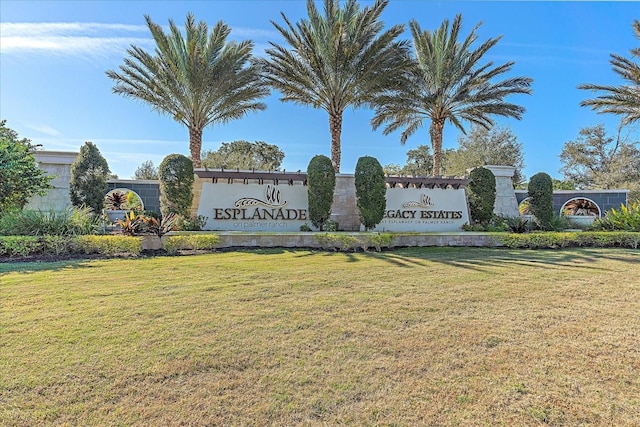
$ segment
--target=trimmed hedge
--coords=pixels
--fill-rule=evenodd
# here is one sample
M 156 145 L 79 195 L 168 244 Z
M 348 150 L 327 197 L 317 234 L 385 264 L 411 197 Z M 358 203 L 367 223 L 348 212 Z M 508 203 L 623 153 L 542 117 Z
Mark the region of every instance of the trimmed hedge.
M 365 233 L 357 235 L 337 233 L 323 233 L 314 236 L 315 240 L 326 250 L 343 251 L 357 251 L 359 248 L 366 252 L 369 248 L 373 248 L 380 253 L 383 247 L 390 247 L 395 237 L 392 233 Z
M 117 235 L 83 235 L 75 238 L 75 242 L 78 246 L 78 252 L 82 251 L 86 254 L 97 254 L 109 256 L 120 255 L 139 256 L 142 251 L 142 237 L 136 237 Z
M 384 171 L 378 160 L 373 157 L 367 156 L 363 156 L 358 159 L 355 169 L 355 188 L 360 220 L 366 230 L 372 229 L 382 221 L 386 208 L 386 183 Z
M 111 235 L 54 236 L 49 235 L 45 236 L 0 236 L 0 257 L 23 257 L 41 255 L 97 254 L 107 256 L 139 256 L 143 250 L 143 237 L 137 236 Z M 179 235 L 164 236 L 162 240 L 164 249 L 167 253 L 174 254 L 181 250 L 210 250 L 216 248 L 221 240 L 217 234 L 185 234 Z
M 310 160 L 307 169 L 308 210 L 310 222 L 319 230 L 323 230 L 325 223 L 329 220 L 332 206 L 336 182 L 335 171 L 331 161 L 327 156 L 317 155 Z
M 553 230 L 552 223 L 554 217 L 553 202 L 553 187 L 551 177 L 543 171 L 531 177 L 528 187 L 528 194 L 531 199 L 530 204 L 531 212 L 537 225 L 543 230 Z
M 164 158 L 160 164 L 158 169 L 160 184 L 160 204 L 162 215 L 167 216 L 172 213 L 189 218 L 193 197 L 194 169 L 192 160 L 183 155 L 177 154 L 170 154 Z
M 177 235 L 165 236 L 163 239 L 163 246 L 164 250 L 171 254 L 175 254 L 180 250 L 210 250 L 216 248 L 220 241 L 219 235 L 214 234 L 187 234 L 183 235 Z
M 25 257 L 35 255 L 96 254 L 107 256 L 138 256 L 142 251 L 143 238 L 117 235 L 86 235 L 84 236 L 0 236 L 0 257 Z M 501 244 L 508 248 L 551 249 L 570 247 L 616 247 L 640 249 L 640 232 L 535 232 L 526 234 L 500 233 L 491 234 L 497 244 Z M 361 233 L 357 235 L 338 233 L 320 233 L 313 236 L 324 249 L 339 251 L 352 251 L 373 249 L 380 251 L 385 247 L 391 247 L 397 233 Z M 164 249 L 167 253 L 174 254 L 181 250 L 211 250 L 218 246 L 220 239 L 217 234 L 187 234 L 163 236 Z
M 497 235 L 496 240 L 508 248 L 551 249 L 570 247 L 619 247 L 636 249 L 640 248 L 640 233 L 636 232 L 552 232 L 538 233 L 512 234 Z
M 45 236 L 0 236 L 0 256 L 21 257 L 40 255 L 96 254 L 108 256 L 120 255 L 137 256 L 142 252 L 142 238 L 116 235 L 92 235 L 70 236 L 57 236 L 47 235 Z
M 102 210 L 104 202 L 104 197 L 108 187 L 107 179 L 110 172 L 107 161 L 101 154 L 96 145 L 87 140 L 80 149 L 79 155 L 70 167 L 70 174 L 69 189 L 70 199 L 73 205 L 78 208 L 86 206 L 91 208 L 94 212 L 98 213 Z
M 473 222 L 487 225 L 492 218 L 493 214 L 496 196 L 496 180 L 492 171 L 483 167 L 473 169 L 468 176 L 472 181 L 468 186 L 468 198 L 470 213 Z

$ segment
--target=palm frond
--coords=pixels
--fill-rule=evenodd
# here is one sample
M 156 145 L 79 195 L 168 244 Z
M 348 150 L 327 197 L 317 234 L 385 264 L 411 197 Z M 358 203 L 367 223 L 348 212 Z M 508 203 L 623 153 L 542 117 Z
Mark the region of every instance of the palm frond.
M 481 63 L 487 52 L 498 43 L 501 37 L 492 38 L 473 48 L 477 41 L 478 23 L 461 41 L 462 17 L 458 14 L 451 24 L 447 19 L 434 31 L 422 30 L 415 19 L 409 23 L 414 53 L 413 63 L 402 76 L 402 80 L 395 91 L 375 98 L 374 103 L 376 110 L 371 123 L 374 129 L 384 125 L 383 133 L 387 134 L 406 127 L 401 136 L 402 143 L 427 121 L 442 123 L 448 121 L 464 133 L 463 121 L 487 127 L 494 125 L 491 117 L 496 115 L 520 119 L 524 111 L 523 107 L 504 101 L 507 96 L 515 94 L 530 94 L 532 81 L 529 77 L 517 77 L 494 81 L 501 76 L 511 71 L 514 62 L 496 65 L 491 62 Z M 440 166 L 436 161 L 434 170 L 437 174 Z
M 389 0 L 377 0 L 373 5 L 361 8 L 356 0 L 347 0 L 341 4 L 339 0 L 325 0 L 321 11 L 313 0 L 307 0 L 308 17 L 294 24 L 282 13 L 284 24 L 272 23 L 286 42 L 282 46 L 273 42 L 267 52 L 267 57 L 259 60 L 265 82 L 282 94 L 280 100 L 325 109 L 331 117 L 342 117 L 344 110 L 371 104 L 373 97 L 398 83 L 398 77 L 407 63 L 408 43 L 395 41 L 405 28 L 400 24 L 385 31 L 380 17 Z M 339 170 L 340 159 L 333 158 L 333 162 Z
M 622 124 L 628 124 L 640 120 L 640 64 L 622 56 L 615 54 L 611 54 L 610 62 L 614 72 L 620 76 L 627 83 L 619 86 L 607 85 L 583 84 L 578 86 L 579 89 L 588 90 L 595 92 L 603 92 L 603 94 L 595 98 L 582 101 L 579 105 L 590 107 L 599 113 L 610 113 L 622 116 Z M 636 36 L 640 41 L 640 21 L 636 20 L 633 23 L 633 29 Z M 635 48 L 630 50 L 633 56 L 640 56 L 640 48 Z
M 261 81 L 258 68 L 252 61 L 253 42 L 249 41 L 236 42 L 227 40 L 231 30 L 224 22 L 218 22 L 210 31 L 205 21 L 197 22 L 193 14 L 187 14 L 183 31 L 170 19 L 167 33 L 147 15 L 145 19 L 156 45 L 153 53 L 133 45 L 127 51 L 128 56 L 117 70 L 108 70 L 105 74 L 114 81 L 113 92 L 148 104 L 152 109 L 169 116 L 182 123 L 201 138 L 202 131 L 206 126 L 217 123 L 223 123 L 240 118 L 252 111 L 262 110 L 267 107 L 257 100 L 268 95 L 268 89 Z M 195 162 L 200 160 L 201 140 L 192 141 L 191 155 Z

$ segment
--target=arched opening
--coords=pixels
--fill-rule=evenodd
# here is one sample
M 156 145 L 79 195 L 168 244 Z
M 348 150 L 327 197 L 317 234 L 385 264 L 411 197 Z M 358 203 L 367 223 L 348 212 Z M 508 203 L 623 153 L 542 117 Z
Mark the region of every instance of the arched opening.
M 522 216 L 531 215 L 530 207 L 531 197 L 527 197 L 520 202 L 518 206 L 519 214 Z
M 566 216 L 573 217 L 575 216 L 601 218 L 601 209 L 593 200 L 583 197 L 577 197 L 571 199 L 564 203 L 560 210 L 561 214 Z
M 105 210 L 144 210 L 144 203 L 141 197 L 133 190 L 126 188 L 116 188 L 109 191 L 105 196 Z

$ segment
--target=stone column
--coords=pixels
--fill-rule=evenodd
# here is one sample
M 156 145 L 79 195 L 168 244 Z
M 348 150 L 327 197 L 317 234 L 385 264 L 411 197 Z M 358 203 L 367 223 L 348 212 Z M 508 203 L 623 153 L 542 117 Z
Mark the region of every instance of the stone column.
M 355 175 L 336 174 L 336 185 L 330 219 L 337 222 L 340 230 L 347 231 L 360 231 L 359 209 L 358 211 L 355 190 Z
M 492 171 L 496 179 L 496 198 L 494 206 L 494 214 L 504 216 L 514 217 L 519 215 L 518 206 L 513 185 L 512 178 L 516 168 L 512 166 L 492 165 L 485 165 L 484 167 Z
M 71 165 L 77 158 L 79 153 L 75 152 L 51 151 L 35 151 L 34 156 L 39 168 L 45 171 L 47 175 L 52 175 L 56 177 L 49 183 L 54 187 L 48 190 L 45 196 L 33 196 L 29 201 L 25 209 L 32 210 L 50 210 L 61 211 L 71 206 L 71 202 L 69 193 L 70 189 L 70 171 Z
M 201 198 L 202 192 L 203 182 L 210 182 L 210 178 L 207 179 L 203 178 L 199 178 L 198 175 L 194 174 L 194 181 L 192 191 L 193 195 L 192 204 L 190 210 L 190 215 L 193 217 L 197 216 Z

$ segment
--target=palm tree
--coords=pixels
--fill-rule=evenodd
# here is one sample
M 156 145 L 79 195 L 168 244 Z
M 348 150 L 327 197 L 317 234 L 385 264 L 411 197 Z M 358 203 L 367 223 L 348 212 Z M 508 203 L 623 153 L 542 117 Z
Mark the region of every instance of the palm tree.
M 185 38 L 173 21 L 169 20 L 170 30 L 165 35 L 161 26 L 152 22 L 149 16 L 144 15 L 157 47 L 153 54 L 133 45 L 127 51 L 129 56 L 119 68 L 119 72 L 112 70 L 107 71 L 107 75 L 116 82 L 112 89 L 114 93 L 143 101 L 159 112 L 169 115 L 188 128 L 190 154 L 195 166 L 200 166 L 200 161 L 203 129 L 210 124 L 223 123 L 243 117 L 249 112 L 266 109 L 266 105 L 256 100 L 268 95 L 268 89 L 261 83 L 257 67 L 250 64 L 253 46 L 251 41 L 234 42 L 226 40 L 231 30 L 224 22 L 218 22 L 209 35 L 207 24 L 203 21 L 196 24 L 194 16 L 188 13 L 185 24 Z
M 457 15 L 449 32 L 449 21 L 445 20 L 435 32 L 422 31 L 416 21 L 410 21 L 415 57 L 412 65 L 405 74 L 405 80 L 398 90 L 382 94 L 375 99 L 376 111 L 371 123 L 374 129 L 386 123 L 383 133 L 387 135 L 403 127 L 400 140 L 402 144 L 422 126 L 425 119 L 431 120 L 429 131 L 434 153 L 433 175 L 439 175 L 442 163 L 442 144 L 444 125 L 448 121 L 466 134 L 462 121 L 470 122 L 488 129 L 493 126 L 492 115 L 521 118 L 524 111 L 523 107 L 503 101 L 505 97 L 512 94 L 530 94 L 532 79 L 524 77 L 515 77 L 493 82 L 494 78 L 510 71 L 514 63 L 510 62 L 494 67 L 492 61 L 481 66 L 480 61 L 487 51 L 497 43 L 501 37 L 491 38 L 473 50 L 471 46 L 477 39 L 476 30 L 480 27 L 479 23 L 463 41 L 458 41 L 462 19 L 461 15 Z
M 628 124 L 635 121 L 640 120 L 640 64 L 634 62 L 626 58 L 616 54 L 611 54 L 611 58 L 610 62 L 613 66 L 613 70 L 629 83 L 628 85 L 614 86 L 606 86 L 591 84 L 584 84 L 577 87 L 583 89 L 595 91 L 602 91 L 606 93 L 594 99 L 582 101 L 580 106 L 590 106 L 595 110 L 599 110 L 599 113 L 611 113 L 622 115 L 622 124 Z M 640 21 L 634 20 L 633 27 L 636 36 L 640 41 Z M 633 56 L 640 56 L 640 48 L 635 48 L 630 50 Z
M 408 51 L 406 42 L 394 41 L 404 30 L 403 25 L 396 25 L 383 32 L 383 24 L 379 18 L 389 0 L 377 0 L 372 6 L 361 9 L 356 0 L 346 0 L 342 9 L 338 0 L 324 0 L 324 16 L 319 12 L 313 0 L 307 0 L 308 20 L 304 19 L 293 25 L 283 13 L 285 27 L 271 21 L 291 48 L 272 43 L 267 52 L 268 58 L 260 60 L 266 82 L 283 94 L 282 100 L 324 109 L 328 113 L 331 138 L 331 158 L 335 171 L 339 173 L 341 156 L 341 136 L 343 113 L 347 107 L 357 108 L 368 105 L 375 94 L 393 84 L 404 67 Z

